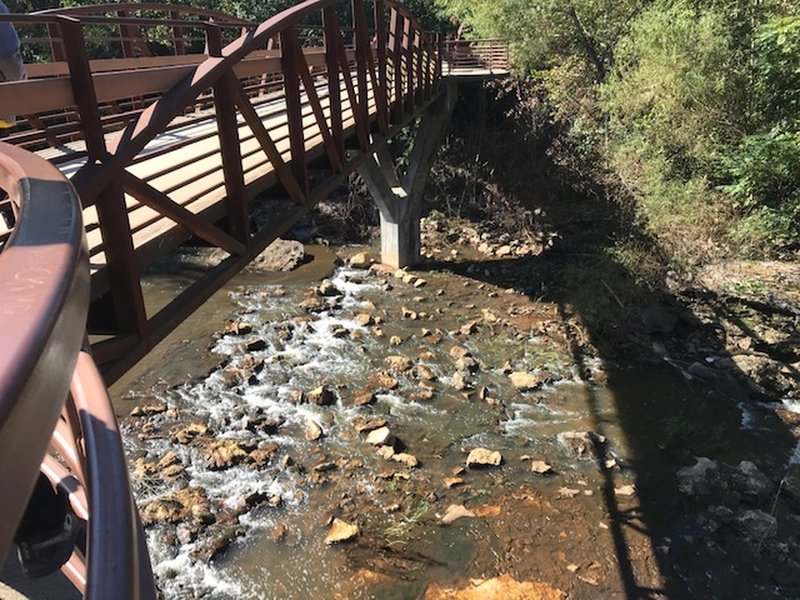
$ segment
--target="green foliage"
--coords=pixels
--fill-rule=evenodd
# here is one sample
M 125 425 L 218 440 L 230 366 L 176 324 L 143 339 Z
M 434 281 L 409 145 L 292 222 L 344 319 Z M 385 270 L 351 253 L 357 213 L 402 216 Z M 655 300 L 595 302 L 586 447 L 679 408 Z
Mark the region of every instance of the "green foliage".
M 794 120 L 796 123 L 800 117 L 800 16 L 779 18 L 769 21 L 758 30 L 755 37 L 754 67 L 755 73 L 755 92 L 759 101 L 762 116 L 765 120 L 780 121 Z

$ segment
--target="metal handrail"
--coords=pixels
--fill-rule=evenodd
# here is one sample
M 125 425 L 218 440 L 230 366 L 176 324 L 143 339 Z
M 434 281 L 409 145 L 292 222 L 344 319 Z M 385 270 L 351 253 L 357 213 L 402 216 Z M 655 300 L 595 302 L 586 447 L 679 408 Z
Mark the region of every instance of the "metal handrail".
M 17 217 L 12 234 L 0 254 L 0 326 L 3 332 L 0 359 L 0 478 L 8 483 L 0 494 L 0 556 L 6 556 L 41 471 L 87 532 L 86 554 L 77 548 L 61 569 L 86 598 L 155 599 L 155 591 L 144 539 L 131 493 L 121 439 L 105 384 L 85 346 L 85 327 L 89 295 L 89 267 L 79 199 L 73 187 L 54 166 L 34 154 L 0 142 L 0 188 L 9 196 Z M 48 452 L 48 445 L 58 450 L 58 458 Z
M 72 187 L 55 167 L 34 155 L 12 146 L 0 143 L 0 186 L 9 196 L 17 208 L 17 223 L 0 256 L 0 327 L 3 350 L 0 354 L 0 481 L 15 483 L 4 487 L 0 500 L 0 556 L 6 555 L 38 475 L 38 470 L 65 399 L 83 337 L 89 297 L 89 271 L 79 201 Z

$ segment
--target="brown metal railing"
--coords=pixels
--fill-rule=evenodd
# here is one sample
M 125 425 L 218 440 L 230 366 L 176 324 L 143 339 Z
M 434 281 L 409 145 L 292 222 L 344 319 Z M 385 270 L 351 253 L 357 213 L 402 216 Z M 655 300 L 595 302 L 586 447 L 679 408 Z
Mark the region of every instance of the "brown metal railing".
M 486 71 L 490 73 L 507 74 L 510 68 L 509 57 L 509 49 L 508 40 L 502 39 L 480 39 L 478 40 L 445 40 L 443 51 L 443 59 L 445 66 L 445 74 L 450 75 L 468 74 L 472 72 L 479 72 Z
M 121 441 L 106 387 L 89 353 L 83 348 L 89 293 L 89 268 L 79 200 L 72 186 L 52 164 L 20 148 L 0 143 L 0 187 L 16 216 L 15 226 L 0 255 L 0 411 L 0 480 L 5 482 L 0 498 L 0 558 L 7 554 L 41 471 L 83 529 L 85 542 L 76 544 L 62 570 L 80 591 L 93 598 L 149 599 L 155 596 L 150 566 L 129 484 Z

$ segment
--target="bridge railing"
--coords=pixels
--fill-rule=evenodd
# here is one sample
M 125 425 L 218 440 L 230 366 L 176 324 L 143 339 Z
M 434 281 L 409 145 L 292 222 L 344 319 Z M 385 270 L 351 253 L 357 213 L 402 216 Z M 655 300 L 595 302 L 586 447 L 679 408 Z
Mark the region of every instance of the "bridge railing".
M 73 188 L 54 166 L 23 149 L 0 143 L 0 192 L 11 211 L 11 231 L 0 254 L 0 480 L 4 482 L 0 498 L 0 558 L 5 557 L 14 541 L 18 544 L 24 566 L 43 562 L 54 569 L 53 546 L 64 546 L 62 570 L 81 592 L 95 598 L 149 599 L 155 597 L 150 566 L 128 480 L 126 464 L 113 410 L 103 381 L 84 345 L 89 292 L 89 270 L 80 204 Z M 64 510 L 63 522 L 53 524 L 53 502 Z
M 509 47 L 507 39 L 479 39 L 477 40 L 445 40 L 443 50 L 443 58 L 445 65 L 445 73 L 449 75 L 479 71 L 487 71 L 491 73 L 507 73 L 510 67 L 509 58 Z

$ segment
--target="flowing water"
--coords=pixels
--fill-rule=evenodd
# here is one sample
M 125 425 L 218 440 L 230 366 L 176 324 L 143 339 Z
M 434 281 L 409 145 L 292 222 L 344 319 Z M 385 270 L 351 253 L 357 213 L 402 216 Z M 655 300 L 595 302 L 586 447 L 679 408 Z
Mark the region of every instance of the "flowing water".
M 146 419 L 123 417 L 132 465 L 138 459 L 156 461 L 171 449 L 186 469 L 176 482 L 164 483 L 157 477 L 133 477 L 139 506 L 185 485 L 204 488 L 218 523 L 189 535 L 185 524 L 157 524 L 147 529 L 155 573 L 166 598 L 418 598 L 431 582 L 450 582 L 495 554 L 498 560 L 531 561 L 529 572 L 548 569 L 549 555 L 571 548 L 546 536 L 527 558 L 513 555 L 515 546 L 486 523 L 500 511 L 513 512 L 508 500 L 521 491 L 519 505 L 544 497 L 557 513 L 560 527 L 576 540 L 573 552 L 614 554 L 613 540 L 591 538 L 616 525 L 605 492 L 626 484 L 644 485 L 648 478 L 642 462 L 656 475 L 663 458 L 646 440 L 672 425 L 659 420 L 659 406 L 669 402 L 692 405 L 692 398 L 703 396 L 720 435 L 741 436 L 740 452 L 756 438 L 742 432 L 736 401 L 716 396 L 668 369 L 628 368 L 577 354 L 553 306 L 535 302 L 518 293 L 444 272 L 421 273 L 426 284 L 334 265 L 334 254 L 315 246 L 315 260 L 289 275 L 241 274 L 168 339 L 114 390 L 120 415 L 160 398 L 171 410 Z M 274 449 L 274 457 L 261 469 L 242 462 L 222 469 L 209 467 L 202 445 L 173 443 L 168 432 L 179 424 L 202 420 L 217 439 L 234 439 Z M 411 469 L 379 455 L 353 425 L 367 418 L 381 418 L 420 465 Z M 392 374 L 399 382 L 395 390 L 379 389 L 374 405 L 355 406 L 352 400 L 394 354 L 411 359 L 414 369 Z M 580 456 L 558 434 L 591 431 L 606 437 L 600 470 L 588 447 Z M 467 453 L 478 446 L 502 452 L 504 464 L 494 469 L 462 471 Z M 320 298 L 330 305 L 314 313 L 300 306 L 309 289 L 327 275 L 342 295 Z M 328 546 L 324 541 L 332 515 L 359 526 L 361 532 L 353 543 Z M 147 296 L 154 306 L 186 283 L 173 274 L 152 275 Z M 456 346 L 466 348 L 479 364 L 461 387 L 450 351 Z M 329 406 L 297 402 L 297 393 L 322 385 L 336 389 L 337 401 Z M 445 527 L 439 522 L 449 504 L 463 504 L 488 518 L 465 518 Z M 537 374 L 543 383 L 530 391 L 517 391 L 508 378 L 509 369 Z M 210 562 L 196 556 L 222 530 L 234 541 Z M 253 332 L 246 335 L 219 335 L 229 321 L 249 323 Z M 230 371 L 262 358 L 264 367 L 233 381 Z M 547 478 L 531 471 L 530 460 L 546 460 L 557 473 Z M 311 442 L 304 432 L 311 421 L 322 429 L 325 437 Z M 525 522 L 507 524 L 512 533 L 538 522 L 535 508 Z M 274 421 L 278 427 L 263 431 L 250 426 L 255 418 Z M 241 509 L 255 493 L 271 501 Z M 254 336 L 265 344 L 249 352 L 243 344 Z M 218 527 L 228 513 L 236 532 Z M 448 476 L 464 479 L 452 488 L 443 483 Z M 573 520 L 592 524 L 592 532 L 582 530 Z M 379 322 L 365 325 L 364 313 Z M 658 491 L 657 475 L 648 489 Z M 420 365 L 431 372 L 421 379 Z

